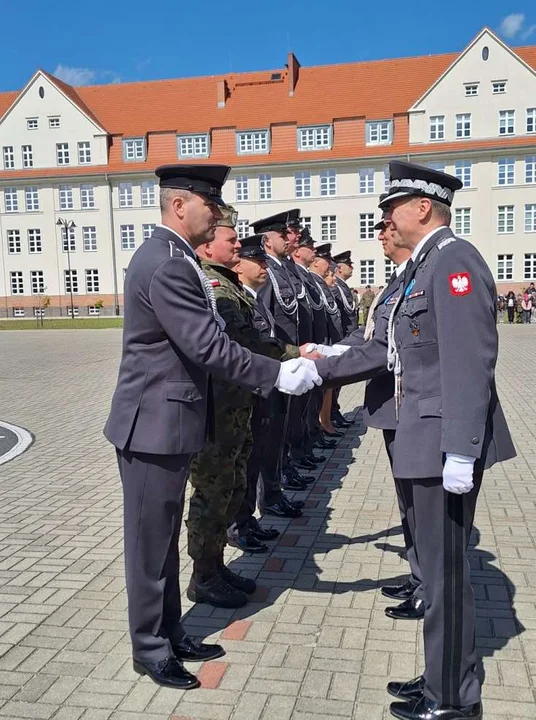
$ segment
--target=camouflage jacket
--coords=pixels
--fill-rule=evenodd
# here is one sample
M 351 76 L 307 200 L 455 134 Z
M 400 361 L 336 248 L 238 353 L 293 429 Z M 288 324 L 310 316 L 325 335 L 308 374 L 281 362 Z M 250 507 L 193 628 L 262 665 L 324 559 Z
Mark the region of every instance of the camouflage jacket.
M 202 260 L 202 269 L 211 282 L 215 294 L 218 311 L 226 323 L 225 331 L 231 339 L 255 353 L 283 361 L 293 358 L 299 357 L 299 348 L 285 343 L 275 338 L 263 338 L 254 324 L 255 300 L 242 286 L 235 272 L 222 265 Z M 248 390 L 240 386 L 231 384 L 217 377 L 213 377 L 213 390 L 216 409 L 253 406 L 254 397 Z

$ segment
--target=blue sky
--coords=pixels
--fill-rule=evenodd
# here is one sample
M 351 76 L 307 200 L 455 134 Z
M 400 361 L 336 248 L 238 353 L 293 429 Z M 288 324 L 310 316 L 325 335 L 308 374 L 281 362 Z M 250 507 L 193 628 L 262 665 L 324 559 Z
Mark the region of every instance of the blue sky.
M 1 0 L 3 66 L 0 75 L 0 90 L 13 90 L 22 88 L 39 66 L 74 84 L 121 82 L 277 68 L 284 66 L 288 50 L 292 50 L 304 66 L 456 51 L 462 50 L 485 24 L 513 45 L 536 44 L 536 2 L 517 0 L 508 8 L 497 0 L 451 0 L 445 4 L 420 2 L 361 2 L 354 0 L 249 0 L 190 2 L 149 2 L 145 0 L 93 0 L 89 3 L 60 0 Z

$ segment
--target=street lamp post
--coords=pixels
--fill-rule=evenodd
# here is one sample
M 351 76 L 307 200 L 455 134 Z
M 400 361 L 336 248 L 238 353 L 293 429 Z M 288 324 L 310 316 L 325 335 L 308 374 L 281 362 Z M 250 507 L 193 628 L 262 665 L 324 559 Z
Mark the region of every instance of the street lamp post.
M 72 228 L 77 227 L 73 220 L 69 220 L 61 218 L 58 218 L 56 225 L 61 226 L 64 230 L 67 250 L 69 279 L 71 314 L 71 319 L 74 320 L 74 312 L 73 289 L 73 281 L 71 269 L 70 256 L 70 240 L 68 231 Z

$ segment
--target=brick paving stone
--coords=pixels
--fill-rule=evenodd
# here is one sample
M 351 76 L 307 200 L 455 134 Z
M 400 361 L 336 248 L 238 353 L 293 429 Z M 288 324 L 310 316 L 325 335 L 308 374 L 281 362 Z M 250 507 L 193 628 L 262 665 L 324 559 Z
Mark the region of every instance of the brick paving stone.
M 383 611 L 389 601 L 381 596 L 377 586 L 402 581 L 408 568 L 398 555 L 402 542 L 397 506 L 381 434 L 362 427 L 363 385 L 342 389 L 342 409 L 357 419 L 323 467 L 309 492 L 298 494 L 307 503 L 301 519 L 269 519 L 283 533 L 266 558 L 248 558 L 229 548 L 227 554 L 235 570 L 261 582 L 249 605 L 235 612 L 184 603 L 189 631 L 221 641 L 228 652 L 222 662 L 188 666 L 205 680 L 203 689 L 187 693 L 159 687 L 133 673 L 127 629 L 123 563 L 121 491 L 113 452 L 101 434 L 117 372 L 121 333 L 110 331 L 7 332 L 0 388 L 4 418 L 34 431 L 37 443 L 21 457 L 3 466 L 0 482 L 0 717 L 64 720 L 216 720 L 386 720 L 390 698 L 384 691 L 387 680 L 410 678 L 422 670 L 422 623 L 408 624 L 387 619 Z M 536 684 L 536 582 L 533 567 L 536 556 L 536 432 L 531 421 L 536 400 L 534 375 L 526 372 L 536 352 L 536 334 L 532 327 L 500 326 L 501 351 L 497 371 L 500 394 L 518 448 L 518 458 L 487 472 L 478 506 L 471 562 L 478 613 L 477 644 L 484 655 L 486 720 L 533 718 Z M 185 550 L 184 530 L 181 539 L 181 586 L 184 593 L 192 566 Z

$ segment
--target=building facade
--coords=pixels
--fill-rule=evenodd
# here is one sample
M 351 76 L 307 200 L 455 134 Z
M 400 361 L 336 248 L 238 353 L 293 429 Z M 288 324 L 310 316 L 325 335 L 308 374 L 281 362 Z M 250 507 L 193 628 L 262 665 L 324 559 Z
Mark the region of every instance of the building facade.
M 133 251 L 149 236 L 159 218 L 158 189 L 153 172 L 158 164 L 178 162 L 223 163 L 233 166 L 223 197 L 239 211 L 239 236 L 249 235 L 249 222 L 297 206 L 316 241 L 333 242 L 335 252 L 351 249 L 354 260 L 353 286 L 383 286 L 393 270 L 384 258 L 374 232 L 379 194 L 388 189 L 388 161 L 401 157 L 460 176 L 465 187 L 455 195 L 452 228 L 477 246 L 494 272 L 499 291 L 520 290 L 536 279 L 536 47 L 510 48 L 485 28 L 462 53 L 302 69 L 292 53 L 282 70 L 224 76 L 74 88 L 39 69 L 23 90 L 0 95 L 0 317 L 26 317 L 38 314 L 69 316 L 72 305 L 77 316 L 121 312 L 123 283 Z

